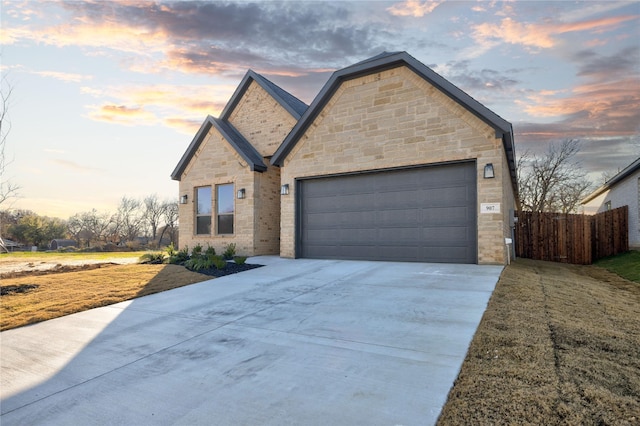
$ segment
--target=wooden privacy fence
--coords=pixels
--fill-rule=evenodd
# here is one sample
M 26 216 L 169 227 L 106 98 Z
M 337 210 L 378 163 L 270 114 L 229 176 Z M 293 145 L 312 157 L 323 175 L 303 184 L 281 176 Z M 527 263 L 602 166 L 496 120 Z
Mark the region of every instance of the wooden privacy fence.
M 628 251 L 628 207 L 624 206 L 592 216 L 572 214 L 537 212 L 516 212 L 518 219 L 515 225 L 515 242 L 516 256 L 538 260 L 542 260 L 576 264 L 590 264 L 600 258 L 623 252 Z

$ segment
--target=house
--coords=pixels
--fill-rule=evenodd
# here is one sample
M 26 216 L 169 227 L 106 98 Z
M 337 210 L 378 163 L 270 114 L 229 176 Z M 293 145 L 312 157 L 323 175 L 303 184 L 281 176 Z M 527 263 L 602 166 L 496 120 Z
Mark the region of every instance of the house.
M 581 201 L 585 214 L 594 214 L 628 205 L 628 234 L 629 246 L 633 248 L 640 248 L 640 218 L 639 214 L 640 206 L 640 157 Z
M 182 244 L 209 244 L 217 248 L 234 241 L 239 252 L 250 255 L 279 253 L 282 257 L 296 257 L 493 264 L 507 263 L 506 238 L 511 238 L 510 215 L 516 205 L 517 189 L 512 125 L 405 52 L 384 53 L 334 72 L 309 107 L 252 71 L 247 74 L 218 119 L 208 117 L 171 176 L 180 183 L 180 232 Z
M 50 246 L 49 244 L 51 250 L 56 250 L 68 247 L 78 247 L 78 243 L 74 240 L 68 239 L 54 239 L 50 242 Z
M 270 164 L 271 157 L 308 106 L 251 69 L 246 74 L 218 119 L 208 116 L 203 123 L 172 174 L 172 179 L 179 181 L 179 230 L 181 247 L 210 246 L 220 249 L 230 243 L 236 244 L 237 252 L 249 256 L 279 253 L 280 193 L 280 169 Z

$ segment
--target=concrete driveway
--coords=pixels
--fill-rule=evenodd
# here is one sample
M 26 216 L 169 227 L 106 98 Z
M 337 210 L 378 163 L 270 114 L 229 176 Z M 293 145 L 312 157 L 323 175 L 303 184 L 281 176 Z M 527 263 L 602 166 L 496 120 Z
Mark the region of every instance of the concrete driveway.
M 73 424 L 283 425 L 429 425 L 436 421 L 503 267 L 491 266 L 281 259 L 276 257 L 256 257 L 249 261 L 268 265 L 261 268 L 1 333 L 1 425 Z

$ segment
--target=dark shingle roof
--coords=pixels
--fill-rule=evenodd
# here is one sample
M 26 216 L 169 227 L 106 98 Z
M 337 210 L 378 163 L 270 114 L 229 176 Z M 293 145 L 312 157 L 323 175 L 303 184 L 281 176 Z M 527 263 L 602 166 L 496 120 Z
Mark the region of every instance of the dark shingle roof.
M 483 121 L 495 129 L 497 137 L 502 138 L 509 165 L 510 173 L 514 189 L 517 189 L 517 182 L 514 146 L 512 125 L 425 65 L 420 62 L 405 52 L 384 52 L 373 57 L 334 72 L 328 81 L 278 149 L 272 158 L 271 163 L 278 166 L 282 166 L 284 160 L 306 130 L 331 98 L 340 85 L 345 81 L 400 66 L 406 66 L 464 107 Z
M 261 75 L 249 70 L 245 75 L 222 112 L 219 119 L 209 116 L 207 117 L 171 175 L 173 180 L 178 180 L 213 125 L 248 163 L 252 171 L 266 171 L 267 167 L 264 163 L 261 156 L 255 149 L 228 120 L 230 115 L 250 85 L 251 81 L 255 81 L 286 110 L 297 120 L 307 110 L 307 105 Z
M 172 180 L 180 180 L 181 176 L 191 159 L 202 143 L 210 131 L 211 127 L 215 127 L 249 165 L 251 171 L 257 171 L 262 172 L 267 170 L 267 166 L 264 163 L 261 156 L 249 142 L 229 123 L 213 117 L 209 115 L 203 123 L 171 175 Z
M 261 75 L 249 69 L 246 74 L 222 112 L 220 118 L 226 121 L 250 85 L 251 81 L 255 81 L 266 91 L 286 110 L 297 120 L 301 117 L 308 107 L 306 104 L 295 97 Z
M 614 186 L 619 182 L 639 170 L 640 170 L 640 157 L 633 162 L 597 189 L 582 200 L 580 204 L 585 204 L 604 192 Z

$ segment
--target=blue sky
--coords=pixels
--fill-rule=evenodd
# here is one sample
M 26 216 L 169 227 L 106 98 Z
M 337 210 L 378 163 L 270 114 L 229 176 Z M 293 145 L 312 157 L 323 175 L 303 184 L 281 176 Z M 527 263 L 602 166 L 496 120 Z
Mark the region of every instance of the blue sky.
M 1 1 L 1 68 L 4 91 L 11 86 L 9 117 L 11 126 L 6 149 L 11 162 L 6 176 L 21 187 L 20 198 L 1 208 L 25 208 L 42 215 L 65 217 L 94 208 L 101 212 L 114 212 L 121 196 L 141 198 L 156 192 L 161 198 L 177 199 L 177 184 L 168 177 L 207 114 L 218 115 L 248 68 L 260 73 L 309 104 L 333 71 L 383 52 L 405 50 L 513 124 L 517 153 L 544 151 L 549 142 L 572 138 L 582 141 L 581 162 L 595 181 L 604 172 L 615 172 L 640 156 L 640 2 L 507 1 L 301 2 L 70 1 Z

